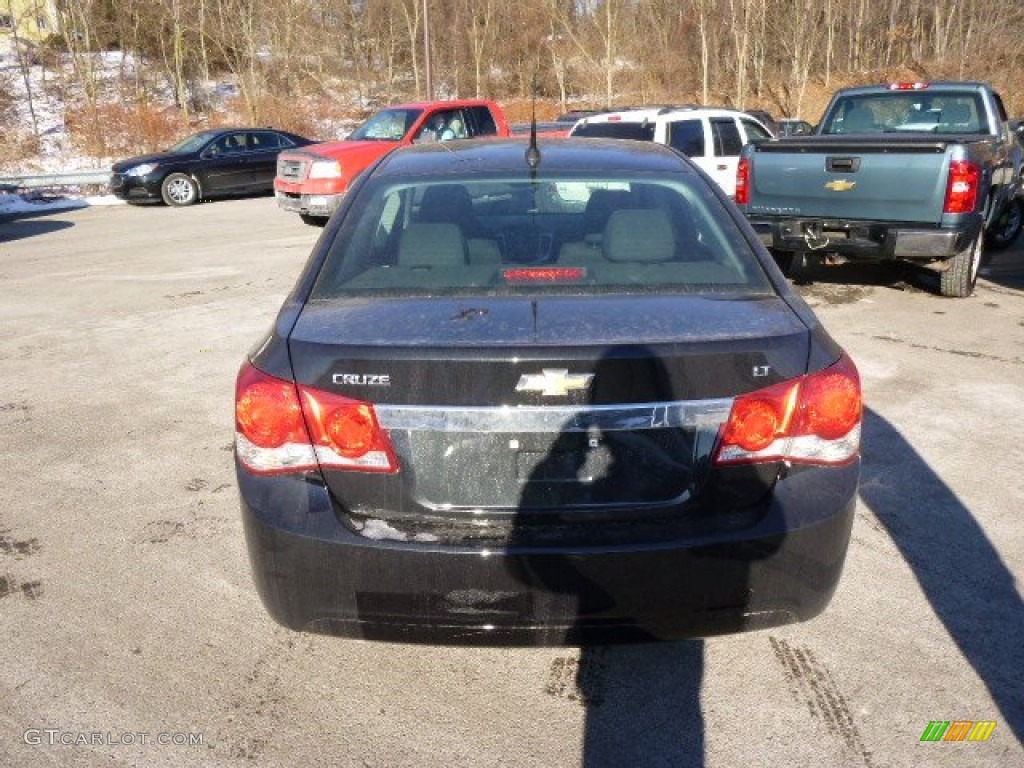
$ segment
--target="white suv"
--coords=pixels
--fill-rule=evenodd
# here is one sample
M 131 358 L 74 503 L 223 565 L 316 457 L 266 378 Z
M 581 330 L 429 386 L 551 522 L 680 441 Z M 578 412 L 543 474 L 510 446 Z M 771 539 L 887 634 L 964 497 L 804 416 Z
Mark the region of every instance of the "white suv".
M 772 133 L 757 119 L 741 111 L 719 108 L 697 107 L 663 107 L 634 109 L 596 114 L 579 120 L 570 131 L 569 136 L 619 138 L 657 142 L 671 146 L 689 157 L 716 181 L 730 197 L 734 197 L 737 166 L 741 147 L 748 142 L 772 138 Z

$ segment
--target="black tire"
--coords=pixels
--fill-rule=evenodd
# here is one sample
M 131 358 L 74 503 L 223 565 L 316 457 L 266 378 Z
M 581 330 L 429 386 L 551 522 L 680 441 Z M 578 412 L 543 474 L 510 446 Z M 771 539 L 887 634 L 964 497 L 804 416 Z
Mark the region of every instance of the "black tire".
M 311 226 L 322 227 L 326 225 L 328 218 L 324 217 L 311 216 L 310 214 L 300 213 L 300 219 L 306 224 Z
M 166 205 L 178 207 L 194 204 L 198 199 L 199 195 L 198 186 L 194 180 L 186 174 L 180 173 L 171 173 L 161 183 L 161 196 Z
M 974 289 L 982 259 L 984 238 L 983 234 L 979 233 L 977 237 L 965 248 L 954 256 L 950 262 L 947 269 L 940 274 L 940 294 L 947 297 L 964 298 L 970 296 Z
M 985 243 L 988 248 L 994 250 L 1003 250 L 1007 248 L 1016 240 L 1024 226 L 1024 201 L 1015 197 L 1005 208 L 1000 215 L 992 224 L 987 233 Z
M 782 251 L 773 249 L 769 249 L 770 252 L 777 265 L 784 275 L 789 277 L 794 262 L 796 257 L 795 253 L 791 251 Z

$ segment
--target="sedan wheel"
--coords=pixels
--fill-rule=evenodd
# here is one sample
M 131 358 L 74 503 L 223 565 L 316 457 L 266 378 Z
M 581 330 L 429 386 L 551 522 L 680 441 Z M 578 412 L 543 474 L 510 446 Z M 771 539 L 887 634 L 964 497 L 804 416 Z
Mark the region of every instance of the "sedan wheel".
M 198 188 L 196 182 L 186 174 L 174 173 L 166 177 L 161 186 L 162 199 L 168 206 L 184 206 L 194 204 L 198 198 Z

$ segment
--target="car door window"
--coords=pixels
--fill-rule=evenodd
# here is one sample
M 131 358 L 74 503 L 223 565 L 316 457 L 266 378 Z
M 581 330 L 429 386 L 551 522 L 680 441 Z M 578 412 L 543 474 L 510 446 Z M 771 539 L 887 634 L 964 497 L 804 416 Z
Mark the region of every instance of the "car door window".
M 446 141 L 458 138 L 465 138 L 467 134 L 464 121 L 460 110 L 441 110 L 430 115 L 421 127 L 413 139 L 413 143 Z
M 772 138 L 771 134 L 760 125 L 754 121 L 740 118 L 740 121 L 745 133 L 748 142 L 754 142 L 766 140 Z
M 705 142 L 703 125 L 701 119 L 691 119 L 673 122 L 669 124 L 669 144 L 675 149 L 690 157 L 700 157 L 705 155 Z
M 218 139 L 214 145 L 215 154 L 237 154 L 245 151 L 247 145 L 245 132 L 237 133 L 227 134 Z
M 743 142 L 736 122 L 732 117 L 726 118 L 712 118 L 710 122 L 714 144 L 715 154 L 721 157 L 738 157 L 743 146 Z
M 497 135 L 497 127 L 490 109 L 485 106 L 481 105 L 468 108 L 468 121 L 467 128 L 469 136 Z
M 266 151 L 279 149 L 282 145 L 281 139 L 278 134 L 268 131 L 258 131 L 249 133 L 249 146 L 252 151 Z

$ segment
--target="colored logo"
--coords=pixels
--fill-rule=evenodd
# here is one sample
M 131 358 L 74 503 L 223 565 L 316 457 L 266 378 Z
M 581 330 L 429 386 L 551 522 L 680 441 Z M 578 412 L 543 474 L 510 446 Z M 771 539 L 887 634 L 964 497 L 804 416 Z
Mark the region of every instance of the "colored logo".
M 831 181 L 825 184 L 825 187 L 830 190 L 840 192 L 852 190 L 856 187 L 856 182 L 852 182 L 844 179 L 836 179 L 838 180 Z
M 919 741 L 935 742 L 940 741 L 952 742 L 973 741 L 988 741 L 996 725 L 996 721 L 930 721 Z

